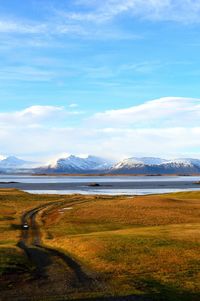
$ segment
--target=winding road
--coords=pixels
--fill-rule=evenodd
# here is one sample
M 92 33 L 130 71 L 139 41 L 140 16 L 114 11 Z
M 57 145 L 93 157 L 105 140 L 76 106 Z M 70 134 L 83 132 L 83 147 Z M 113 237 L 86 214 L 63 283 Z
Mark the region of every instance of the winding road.
M 34 271 L 34 277 L 37 279 L 41 278 L 46 279 L 51 278 L 50 268 L 48 268 L 52 265 L 57 265 L 56 270 L 58 272 L 63 270 L 63 266 L 66 266 L 66 269 L 69 273 L 69 268 L 74 276 L 73 275 L 73 280 L 70 286 L 75 287 L 83 287 L 85 286 L 90 287 L 93 281 L 82 268 L 82 267 L 79 263 L 69 256 L 57 250 L 52 248 L 46 247 L 42 244 L 41 233 L 41 229 L 37 222 L 37 216 L 39 212 L 47 208 L 55 208 L 64 203 L 60 201 L 61 202 L 55 202 L 42 205 L 31 210 L 25 213 L 21 218 L 22 226 L 21 238 L 18 244 L 19 247 L 24 250 L 24 251 L 35 268 Z M 24 229 L 23 225 L 27 224 L 29 228 Z M 67 205 L 75 205 L 74 204 L 67 203 Z

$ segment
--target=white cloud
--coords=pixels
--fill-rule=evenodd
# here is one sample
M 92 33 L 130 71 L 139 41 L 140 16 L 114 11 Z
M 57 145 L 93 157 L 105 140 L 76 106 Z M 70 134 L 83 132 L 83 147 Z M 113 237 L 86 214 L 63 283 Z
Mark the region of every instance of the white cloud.
M 3 19 L 5 20 L 0 20 L 0 32 L 3 33 L 13 33 L 28 34 L 32 34 L 45 33 L 47 29 L 47 25 L 45 24 L 37 23 L 23 22 L 18 20 L 14 21 L 10 19 Z
M 168 157 L 189 156 L 200 157 L 200 99 L 167 97 L 147 102 L 141 105 L 136 105 L 130 108 L 118 110 L 112 110 L 92 115 L 89 120 L 85 121 L 85 117 L 75 126 L 70 126 L 70 115 L 73 121 L 73 114 L 69 113 L 64 107 L 48 106 L 33 106 L 20 111 L 7 113 L 0 113 L 0 131 L 1 153 L 6 154 L 13 153 L 20 156 L 32 157 L 34 160 L 53 157 L 57 154 L 71 153 L 78 154 L 84 153 L 110 157 L 117 159 L 137 155 L 147 155 Z
M 175 128 L 158 129 L 160 128 L 140 129 L 115 129 L 105 129 L 99 132 L 99 136 L 97 144 L 101 145 L 100 151 L 96 146 L 96 151 L 99 155 L 101 152 L 109 157 L 111 153 L 113 157 L 117 158 L 126 157 L 130 157 L 135 155 L 140 156 L 158 156 L 169 157 L 190 156 L 191 153 L 200 158 L 200 127 L 192 128 L 173 127 Z
M 59 5 L 54 8 L 48 18 L 38 21 L 25 20 L 16 18 L 1 17 L 0 22 L 0 33 L 28 34 L 35 35 L 60 35 L 67 34 L 87 37 L 92 35 L 98 37 L 102 36 L 102 28 L 104 32 L 104 36 L 116 38 L 122 38 L 122 32 L 118 29 L 112 27 L 110 31 L 108 27 L 102 27 L 102 24 L 111 21 L 121 15 L 127 14 L 130 17 L 156 21 L 171 21 L 185 23 L 199 23 L 200 5 L 200 1 L 198 0 L 146 0 L 116 0 L 90 1 L 85 0 L 81 1 L 76 1 L 70 10 L 59 9 Z M 138 35 L 123 33 L 125 38 L 138 38 Z M 90 26 L 90 23 L 96 24 L 95 28 Z M 81 7 L 86 5 L 88 9 L 85 10 Z
M 35 160 L 42 157 L 47 158 L 52 157 L 56 154 L 70 153 L 74 154 L 81 153 L 88 153 L 117 159 L 137 155 L 151 155 L 167 157 L 178 157 L 182 155 L 190 156 L 194 153 L 200 157 L 200 131 L 200 127 L 192 128 L 188 129 L 184 128 L 154 129 L 113 129 L 108 130 L 105 128 L 100 130 L 85 128 L 44 128 L 31 128 L 27 127 L 22 129 L 14 127 L 0 130 L 1 148 L 1 152 L 5 154 L 14 153 L 22 157 L 25 155 L 31 157 Z
M 70 108 L 74 108 L 78 107 L 78 104 L 74 103 L 70 104 L 69 105 Z
M 43 19 L 39 21 L 33 21 L 29 19 L 10 18 L 9 16 L 0 16 L 0 33 L 13 34 L 30 35 L 35 38 L 35 41 L 28 41 L 29 45 L 37 46 L 43 45 L 46 47 L 48 43 L 45 43 L 45 39 L 49 41 L 56 35 L 67 35 L 76 36 L 93 39 L 97 38 L 118 39 L 138 39 L 142 37 L 138 35 L 139 34 L 121 30 L 117 23 L 112 21 L 119 17 L 124 15 L 129 18 L 156 21 L 166 21 L 184 23 L 200 23 L 200 0 L 186 0 L 115 0 L 93 1 L 84 0 L 72 3 L 71 8 L 60 9 L 58 4 L 54 9 L 48 7 L 48 13 L 46 12 Z M 87 9 L 83 9 L 83 6 L 87 6 Z M 109 26 L 107 26 L 107 22 L 109 22 Z
M 91 8 L 91 11 L 86 13 L 74 13 L 68 14 L 68 18 L 79 21 L 83 21 L 104 22 L 112 19 L 122 14 L 128 13 L 133 16 L 148 20 L 167 21 L 171 21 L 187 23 L 199 23 L 200 4 L 199 0 L 193 1 L 195 0 L 123 0 L 125 1 L 117 0 L 113 0 L 95 1 L 95 5 L 87 0 L 79 1 L 78 0 L 78 4 L 86 5 Z
M 31 81 L 38 82 L 36 81 L 45 82 L 50 81 L 56 78 L 57 74 L 56 73 L 49 70 L 45 70 L 40 68 L 28 66 L 20 66 L 14 67 L 16 66 L 12 66 L 10 67 L 8 66 L 0 69 L 0 80 L 3 81 L 9 80 L 20 81 L 24 81 L 26 82 Z
M 4 129 L 11 128 L 15 128 L 19 127 L 21 132 L 22 130 L 21 126 L 29 127 L 33 128 L 37 127 L 41 128 L 45 123 L 45 126 L 53 124 L 56 122 L 61 121 L 68 116 L 78 113 L 71 111 L 67 111 L 64 107 L 60 106 L 45 106 L 35 105 L 37 106 L 32 106 L 20 111 L 10 112 L 0 113 L 0 126 L 6 128 Z
M 189 127 L 196 126 L 199 124 L 200 116 L 200 99 L 171 97 L 167 97 L 159 99 L 150 101 L 143 104 L 131 107 L 126 109 L 112 110 L 107 111 L 100 113 L 95 114 L 91 119 L 92 121 L 101 125 L 103 124 L 107 126 L 112 125 L 119 127 L 128 126 L 126 125 L 137 127 L 135 128 L 154 127 L 178 127 L 176 126 Z
M 8 17 L 4 17 L 0 22 L 0 33 L 16 34 L 27 35 L 40 36 L 44 38 L 45 36 L 43 35 L 65 34 L 67 34 L 84 35 L 85 33 L 84 29 L 77 24 L 72 24 L 66 23 L 64 19 L 56 19 L 55 21 L 55 18 L 43 21 L 31 22 L 33 21 L 29 20 L 12 19 Z M 40 45 L 42 41 L 40 41 Z

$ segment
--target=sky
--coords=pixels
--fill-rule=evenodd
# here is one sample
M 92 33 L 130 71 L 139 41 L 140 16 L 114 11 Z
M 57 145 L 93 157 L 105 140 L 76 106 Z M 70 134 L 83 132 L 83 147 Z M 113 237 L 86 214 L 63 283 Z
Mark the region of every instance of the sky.
M 38 161 L 44 161 L 67 154 L 91 154 L 116 159 L 120 159 L 133 156 L 155 156 L 171 158 L 180 157 L 200 157 L 200 0 L 31 0 L 27 1 L 15 0 L 0 0 L 0 156 L 14 155 L 27 159 Z

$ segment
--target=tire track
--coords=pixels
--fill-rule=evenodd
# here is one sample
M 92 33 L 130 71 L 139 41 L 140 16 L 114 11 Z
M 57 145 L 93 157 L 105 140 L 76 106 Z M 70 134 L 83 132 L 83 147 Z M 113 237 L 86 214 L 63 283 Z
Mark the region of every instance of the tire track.
M 25 213 L 21 218 L 22 226 L 21 238 L 17 246 L 24 250 L 29 259 L 36 268 L 34 275 L 35 278 L 47 278 L 51 276 L 47 271 L 47 267 L 51 265 L 55 262 L 57 258 L 70 268 L 75 276 L 74 283 L 72 283 L 72 287 L 83 287 L 85 286 L 90 287 L 93 281 L 91 277 L 87 275 L 80 264 L 68 255 L 61 252 L 55 249 L 43 246 L 41 238 L 40 227 L 37 222 L 37 214 L 42 210 L 49 207 L 55 208 L 65 203 L 61 201 L 59 202 L 55 202 L 42 205 L 31 210 Z M 23 225 L 28 224 L 28 229 L 23 229 Z M 67 203 L 67 205 L 75 205 L 74 201 L 73 203 Z M 78 204 L 83 202 L 79 202 Z

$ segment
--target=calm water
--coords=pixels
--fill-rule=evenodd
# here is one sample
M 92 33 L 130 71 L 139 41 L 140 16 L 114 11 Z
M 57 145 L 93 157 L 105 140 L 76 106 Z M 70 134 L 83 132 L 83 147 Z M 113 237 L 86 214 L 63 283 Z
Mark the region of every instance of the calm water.
M 86 190 L 23 190 L 26 192 L 34 194 L 57 194 L 61 195 L 70 194 L 78 194 L 89 195 L 87 194 L 94 195 L 99 195 L 97 194 L 106 195 L 139 195 L 158 194 L 169 193 L 171 192 L 196 191 L 200 190 L 200 189 L 191 188 L 191 189 L 142 189 L 125 189 L 127 190 L 121 189 L 116 190 L 114 189 L 109 189 L 105 190 L 101 189 L 102 190 L 97 190 L 93 189 L 85 191 Z
M 136 177 L 132 176 L 112 176 L 114 177 L 106 176 L 55 176 L 28 176 L 6 175 L 0 175 L 0 188 L 16 188 L 33 193 L 42 193 L 65 194 L 79 193 L 84 194 L 103 194 L 120 195 L 118 194 L 135 195 L 163 193 L 185 191 L 200 190 L 200 185 L 194 183 L 200 180 L 200 177 L 180 176 L 138 176 Z M 96 183 L 100 186 L 91 186 L 92 183 Z M 15 183 L 9 183 L 11 182 L 17 182 Z
M 164 182 L 168 181 L 172 182 L 181 181 L 186 181 L 191 182 L 200 181 L 200 176 L 38 176 L 16 175 L 0 175 L 0 182 L 9 182 L 13 181 L 23 183 L 75 183 L 80 182 L 85 183 L 89 182 L 93 183 L 112 182 L 142 182 L 140 181 L 149 182 L 153 181 L 156 182 Z

